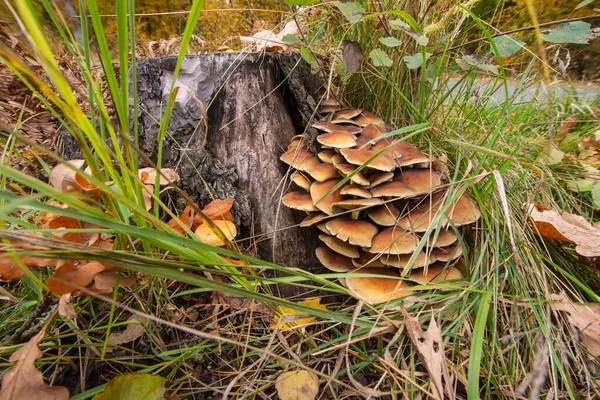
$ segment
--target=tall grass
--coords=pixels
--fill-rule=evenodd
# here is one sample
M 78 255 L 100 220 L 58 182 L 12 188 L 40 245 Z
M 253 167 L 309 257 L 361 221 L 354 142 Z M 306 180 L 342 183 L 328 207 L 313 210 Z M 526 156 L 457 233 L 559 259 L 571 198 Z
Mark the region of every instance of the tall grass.
M 82 297 L 76 300 L 77 320 L 55 319 L 43 344 L 46 375 L 56 375 L 93 358 L 96 367 L 115 375 L 130 370 L 165 375 L 180 398 L 199 398 L 209 392 L 250 397 L 270 396 L 274 391 L 272 377 L 286 367 L 310 368 L 320 377 L 322 390 L 333 398 L 377 392 L 403 398 L 418 398 L 430 392 L 429 380 L 409 338 L 397 332 L 403 321 L 395 303 L 379 307 L 343 302 L 322 310 L 271 296 L 268 287 L 277 284 L 304 285 L 333 294 L 349 294 L 335 279 L 345 274 L 315 274 L 262 261 L 228 249 L 216 248 L 177 234 L 159 217 L 159 210 L 172 217 L 174 212 L 159 200 L 157 183 L 152 197 L 159 206 L 147 213 L 137 172 L 140 159 L 147 161 L 138 149 L 136 74 L 133 0 L 117 0 L 118 52 L 111 54 L 94 0 L 79 0 L 83 44 L 78 44 L 60 12 L 47 0 L 41 2 L 88 87 L 88 107 L 79 105 L 61 71 L 32 1 L 14 1 L 14 13 L 46 74 L 40 76 L 5 46 L 0 46 L 0 59 L 21 77 L 77 140 L 93 173 L 78 172 L 102 189 L 102 199 L 95 205 L 74 194 L 64 193 L 3 163 L 1 167 L 0 214 L 6 222 L 0 238 L 36 241 L 28 232 L 37 230 L 29 220 L 39 211 L 64 214 L 99 226 L 102 234 L 116 236 L 115 248 L 109 251 L 53 240 L 48 236 L 43 242 L 52 257 L 80 260 L 103 260 L 141 278 L 134 288 L 116 290 L 110 298 Z M 492 92 L 507 85 L 502 64 L 485 91 L 474 98 L 474 88 L 483 73 L 474 69 L 452 79 L 459 54 L 443 51 L 462 40 L 460 33 L 477 19 L 466 11 L 473 1 L 457 7 L 451 2 L 440 2 L 425 11 L 412 2 L 394 1 L 381 5 L 366 4 L 370 16 L 365 23 L 349 24 L 333 6 L 325 5 L 326 15 L 312 21 L 308 34 L 315 52 L 338 49 L 344 39 L 360 40 L 366 55 L 386 30 L 372 27 L 392 17 L 411 20 L 415 32 L 434 25 L 429 45 L 416 45 L 410 35 L 402 34 L 403 45 L 390 52 L 394 67 L 382 70 L 365 61 L 361 72 L 351 77 L 344 88 L 347 102 L 378 113 L 397 127 L 427 122 L 432 129 L 411 139 L 435 156 L 446 156 L 454 174 L 450 178 L 453 192 L 471 191 L 483 214 L 478 226 L 464 233 L 466 280 L 422 291 L 406 310 L 425 324 L 433 317 L 443 321 L 444 348 L 458 397 L 478 398 L 567 397 L 595 396 L 594 375 L 570 325 L 549 309 L 550 294 L 565 291 L 574 299 L 598 302 L 596 277 L 578 265 L 573 252 L 540 240 L 528 224 L 523 205 L 532 202 L 585 214 L 588 209 L 564 189 L 565 171 L 536 162 L 549 129 L 573 113 L 589 119 L 589 114 L 577 99 L 554 99 L 542 104 L 518 100 L 531 71 L 525 71 L 514 95 L 499 102 Z M 0 311 L 2 336 L 24 338 L 19 326 L 37 327 L 47 313 L 46 271 L 30 271 L 19 282 L 7 285 L 4 296 L 13 300 Z M 143 315 L 151 320 L 147 342 L 118 349 L 125 357 L 106 354 L 108 333 L 123 326 L 123 312 Z M 282 332 L 268 328 L 269 318 L 259 313 L 252 302 L 263 302 L 275 311 L 282 305 L 322 319 L 300 329 Z M 204 3 L 193 1 L 175 71 L 176 77 Z M 215 291 L 249 301 L 239 310 L 224 315 L 212 309 Z M 88 399 L 103 389 L 105 382 L 81 375 L 74 399 Z M 435 54 L 422 69 L 409 70 L 401 57 L 426 52 Z M 177 88 L 172 87 L 158 135 L 165 136 Z M 264 269 L 287 272 L 284 278 L 266 278 L 254 273 Z M 20 346 L 4 341 L 0 353 L 4 358 Z M 11 132 L 7 143 L 26 139 L 21 132 Z M 102 64 L 103 79 L 91 73 L 95 62 Z M 46 149 L 36 148 L 62 163 L 60 156 Z M 234 265 L 223 256 L 244 260 L 244 266 Z M 535 386 L 534 376 L 545 376 L 542 387 Z M 102 99 L 106 85 L 110 104 Z M 70 207 L 59 209 L 50 199 Z M 111 148 L 105 139 L 123 146 Z M 14 147 L 5 146 L 8 159 Z

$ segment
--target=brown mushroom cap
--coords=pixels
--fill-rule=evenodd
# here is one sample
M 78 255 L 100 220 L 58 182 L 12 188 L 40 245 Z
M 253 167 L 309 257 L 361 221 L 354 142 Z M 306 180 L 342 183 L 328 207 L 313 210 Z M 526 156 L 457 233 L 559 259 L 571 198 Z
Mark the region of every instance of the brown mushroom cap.
M 282 203 L 288 207 L 293 209 L 310 212 L 311 211 L 318 211 L 318 208 L 314 204 L 310 194 L 303 192 L 289 192 L 282 197 Z
M 329 133 L 323 134 L 317 136 L 317 140 L 321 145 L 330 147 L 335 148 L 350 148 L 356 146 L 356 139 L 355 135 L 347 131 L 341 130 L 334 130 Z
M 435 256 L 437 261 L 444 262 L 452 261 L 461 256 L 462 256 L 463 252 L 462 246 L 457 243 L 446 247 L 438 248 L 434 248 L 432 251 Z
M 306 167 L 306 172 L 314 179 L 318 182 L 324 182 L 333 179 L 339 178 L 340 176 L 335 166 L 331 164 L 327 163 L 321 163 L 313 165 Z
M 360 109 L 344 109 L 335 113 L 332 118 L 333 120 L 346 119 L 350 119 L 358 115 L 363 111 Z
M 310 191 L 310 195 L 315 206 L 326 214 L 329 215 L 333 215 L 332 204 L 343 200 L 343 197 L 340 192 L 341 188 L 337 189 L 328 195 L 328 193 L 342 180 L 338 179 L 334 179 L 323 182 L 314 182 L 311 186 Z
M 335 156 L 334 158 L 334 164 L 339 173 L 345 177 L 353 173 L 356 169 L 356 167 L 350 164 L 346 163 L 339 163 L 335 164 Z M 369 180 L 363 175 L 362 170 L 351 176 L 350 181 L 359 185 L 364 186 L 369 186 L 370 184 Z
M 394 173 L 393 172 L 385 171 L 375 171 L 375 172 L 370 173 L 368 178 L 370 182 L 370 184 L 369 188 L 372 188 L 392 179 L 394 177 Z
M 365 149 L 357 150 L 359 149 L 342 149 L 340 152 L 348 162 L 348 163 L 356 165 L 362 165 L 368 162 L 367 167 L 370 168 L 383 171 L 393 171 L 395 168 L 394 160 L 384 154 L 376 156 L 376 152 Z M 372 157 L 376 157 L 370 161 L 369 161 Z
M 416 196 L 419 194 L 401 182 L 393 181 L 381 184 L 371 189 L 371 192 L 374 197 L 392 197 L 401 199 L 404 198 L 408 198 Z
M 426 284 L 433 281 L 438 282 L 461 279 L 465 276 L 461 273 L 458 269 L 453 267 L 447 268 L 441 265 L 436 265 L 428 267 L 426 270 L 415 270 L 409 275 L 409 279 L 421 285 Z
M 327 214 L 326 214 L 319 212 L 314 212 L 316 213 L 309 214 L 300 224 L 301 227 L 307 227 L 318 223 L 328 218 Z
M 377 304 L 386 302 L 403 297 L 407 296 L 413 293 L 409 286 L 405 281 L 398 279 L 399 275 L 396 271 L 392 271 L 387 269 L 373 268 L 363 268 L 357 271 L 357 273 L 374 274 L 379 275 L 376 277 L 349 277 L 345 278 L 348 289 L 358 298 L 369 304 Z
M 319 110 L 321 114 L 326 114 L 334 112 L 338 110 L 340 106 L 336 106 L 322 105 Z
M 331 208 L 337 213 L 346 210 L 355 210 L 362 209 L 375 206 L 383 203 L 383 200 L 376 198 L 360 198 L 356 199 L 349 199 L 334 203 Z
M 360 186 L 356 184 L 345 185 L 341 190 L 341 194 L 344 195 L 349 195 L 364 198 L 372 198 L 372 194 L 367 190 Z
M 429 247 L 445 247 L 451 245 L 457 241 L 457 236 L 455 232 L 451 229 L 440 229 L 436 238 L 436 229 L 431 234 L 429 240 L 430 241 L 425 244 Z M 435 239 L 435 242 L 430 242 Z
M 345 217 L 337 217 L 327 222 L 326 226 L 330 233 L 340 239 L 340 240 L 347 241 L 351 244 L 363 247 L 370 247 L 374 236 L 376 235 L 378 230 L 376 226 L 366 221 L 360 220 L 355 220 Z
M 391 203 L 387 203 L 369 211 L 368 215 L 370 219 L 377 224 L 383 226 L 395 226 L 396 222 L 400 216 L 400 210 Z
M 369 124 L 365 126 L 364 127 L 360 135 L 361 138 L 365 138 L 369 140 L 370 141 L 379 138 L 384 135 L 384 132 L 383 132 L 374 125 L 373 124 Z
M 330 132 L 336 130 L 342 130 L 350 132 L 350 133 L 357 134 L 361 132 L 362 128 L 356 125 L 348 124 L 334 124 L 330 122 L 326 121 L 321 121 L 313 124 L 312 126 L 317 129 L 327 132 Z
M 333 236 L 328 235 L 324 234 L 320 234 L 319 239 L 324 242 L 327 247 L 336 252 L 346 257 L 353 258 L 359 258 L 359 252 L 357 247 L 341 240 Z
M 421 152 L 421 151 L 411 144 L 405 141 L 394 141 L 390 147 L 394 154 L 395 161 L 397 166 L 400 167 L 422 163 L 426 163 L 430 162 L 430 158 Z
M 320 104 L 323 106 L 340 106 L 340 104 L 337 99 L 336 99 L 333 97 L 330 97 L 322 99 Z
M 280 160 L 289 165 L 301 171 L 305 171 L 307 167 L 320 163 L 317 157 L 310 152 L 306 150 L 300 149 L 294 150 L 289 150 L 282 154 Z
M 387 265 L 399 268 L 404 268 L 408 266 L 409 262 L 412 257 L 414 253 L 413 254 L 391 255 L 381 255 L 381 261 L 386 265 Z M 435 256 L 431 253 L 428 253 L 424 251 L 420 251 L 417 255 L 415 260 L 411 266 L 411 268 L 418 268 L 427 266 L 435 262 L 436 260 Z
M 332 233 L 327 229 L 326 225 L 327 221 L 321 221 L 316 224 L 317 228 L 324 233 L 329 235 Z
M 419 241 L 417 236 L 413 233 L 397 227 L 389 227 L 375 235 L 372 241 L 372 245 L 368 248 L 364 245 L 364 250 L 374 253 L 389 254 L 408 254 L 414 252 L 417 247 Z
M 362 126 L 374 125 L 378 129 L 383 132 L 387 132 L 387 128 L 385 122 L 381 118 L 374 114 L 370 112 L 363 110 L 361 114 L 353 118 L 356 123 Z
M 204 243 L 208 245 L 215 246 L 224 246 L 225 244 L 217 235 L 208 225 L 203 223 L 194 231 L 195 235 Z M 217 226 L 228 240 L 233 240 L 237 234 L 237 230 L 235 225 L 233 222 L 222 220 L 212 220 L 213 224 Z
M 398 221 L 398 225 L 405 229 L 411 229 L 417 232 L 425 232 L 443 205 L 444 193 L 439 192 L 432 195 L 430 199 L 425 199 L 421 204 L 410 211 L 407 216 L 403 217 Z M 450 221 L 456 226 L 461 226 L 475 222 L 481 215 L 480 210 L 470 196 L 464 193 L 449 207 L 445 215 L 440 217 L 440 226 L 445 226 L 449 225 Z
M 333 150 L 323 150 L 317 154 L 318 157 L 322 162 L 327 163 L 333 164 L 333 158 L 337 153 Z
M 443 182 L 444 174 L 432 169 L 418 169 L 407 169 L 398 174 L 394 177 L 394 181 L 401 182 L 416 192 L 425 192 L 440 186 Z
M 310 189 L 311 182 L 310 179 L 305 176 L 305 175 L 298 171 L 294 171 L 290 176 L 290 179 L 297 185 L 308 192 Z
M 378 255 L 363 251 L 361 251 L 359 259 L 352 259 L 353 265 L 358 268 L 367 267 L 382 268 L 387 266 L 380 260 L 380 256 Z
M 335 252 L 327 247 L 320 247 L 316 249 L 315 253 L 320 263 L 328 269 L 335 272 L 346 272 L 350 271 L 354 269 L 351 259 Z

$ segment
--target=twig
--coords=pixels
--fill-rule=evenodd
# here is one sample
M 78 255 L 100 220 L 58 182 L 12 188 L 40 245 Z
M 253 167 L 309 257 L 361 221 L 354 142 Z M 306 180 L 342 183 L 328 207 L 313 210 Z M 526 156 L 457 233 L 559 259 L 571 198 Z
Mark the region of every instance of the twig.
M 7 339 L 6 343 L 10 345 L 20 343 L 24 339 L 28 339 L 26 332 L 32 325 L 48 308 L 52 301 L 52 296 L 47 292 L 42 299 L 37 305 L 31 316 Z M 28 332 L 33 334 L 37 333 L 37 329 L 36 331 Z

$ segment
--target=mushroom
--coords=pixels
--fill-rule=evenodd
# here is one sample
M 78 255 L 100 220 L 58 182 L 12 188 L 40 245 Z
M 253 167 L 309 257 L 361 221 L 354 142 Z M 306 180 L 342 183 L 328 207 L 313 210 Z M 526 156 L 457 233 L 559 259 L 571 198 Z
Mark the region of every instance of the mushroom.
M 317 155 L 320 160 L 325 163 L 333 164 L 333 162 L 332 158 L 337 154 L 334 150 L 324 150 L 320 152 Z
M 430 234 L 429 241 L 425 244 L 429 247 L 439 247 L 443 248 L 444 247 L 449 246 L 457 241 L 457 236 L 455 232 L 450 229 L 438 229 L 440 230 L 435 230 Z
M 350 177 L 350 181 L 359 185 L 364 186 L 369 186 L 370 184 L 369 180 L 363 175 L 362 171 L 355 172 L 357 168 L 351 164 L 345 163 L 335 163 L 335 156 L 334 159 L 334 165 L 338 172 L 345 177 L 351 174 L 354 174 Z
M 381 257 L 381 261 L 386 265 L 387 265 L 399 268 L 404 268 L 408 266 L 410 261 L 414 254 L 383 255 Z M 431 253 L 431 252 L 419 251 L 415 259 L 411 265 L 411 268 L 418 268 L 427 266 L 437 261 L 434 254 Z
M 338 179 L 335 179 L 324 182 L 314 182 L 310 188 L 310 195 L 315 206 L 326 214 L 329 215 L 333 215 L 332 204 L 343 200 L 343 197 L 340 192 L 341 189 L 339 188 L 329 194 L 329 192 L 342 180 Z
M 343 200 L 332 204 L 332 208 L 335 210 L 341 209 L 342 210 L 352 210 L 371 207 L 383 203 L 383 200 L 376 198 L 359 198 L 357 199 L 353 199 Z
M 392 181 L 385 183 L 381 184 L 371 189 L 371 192 L 374 197 L 392 197 L 400 199 L 405 198 L 413 197 L 418 194 L 418 193 L 403 183 L 396 181 Z
M 293 209 L 310 212 L 311 211 L 318 211 L 318 208 L 314 204 L 311 198 L 310 194 L 303 192 L 289 192 L 282 197 L 282 203 L 288 207 Z
M 367 267 L 382 268 L 387 266 L 380 260 L 379 254 L 378 255 L 363 251 L 361 251 L 359 259 L 352 259 L 353 265 L 358 268 L 363 267 Z
M 387 203 L 369 211 L 368 215 L 371 220 L 377 224 L 383 226 L 395 226 L 396 222 L 400 216 L 400 211 L 391 203 Z
M 308 192 L 310 189 L 311 182 L 310 179 L 305 176 L 305 175 L 298 171 L 294 171 L 290 176 L 290 179 L 297 185 Z
M 350 119 L 355 117 L 359 115 L 362 111 L 361 109 L 344 109 L 334 113 L 332 120 Z
M 370 173 L 368 178 L 370 182 L 369 188 L 372 188 L 392 179 L 394 177 L 394 173 L 389 171 L 377 171 Z
M 350 148 L 356 146 L 356 136 L 348 131 L 340 130 L 335 130 L 328 133 L 317 136 L 317 141 L 324 146 L 335 148 Z
M 407 169 L 398 174 L 394 177 L 394 181 L 400 182 L 416 192 L 424 192 L 429 191 L 438 187 L 443 183 L 444 175 L 441 173 L 435 170 L 427 168 L 428 169 Z
M 356 184 L 345 185 L 341 190 L 341 194 L 344 195 L 349 195 L 358 197 L 363 198 L 371 198 L 373 197 L 371 193 L 367 190 Z
M 320 234 L 319 239 L 324 242 L 327 247 L 336 252 L 346 257 L 353 258 L 359 258 L 359 252 L 357 247 L 341 240 L 333 236 L 328 235 L 324 234 Z
M 449 246 L 440 248 L 434 248 L 433 253 L 438 261 L 445 262 L 451 261 L 456 259 L 461 256 L 462 256 L 463 252 L 462 245 L 454 244 Z
M 451 280 L 463 279 L 464 275 L 455 267 L 446 268 L 440 265 L 436 265 L 427 268 L 426 270 L 418 270 L 414 271 L 409 275 L 409 279 L 419 284 L 423 285 L 429 283 L 433 281 L 440 282 Z
M 391 301 L 406 296 L 411 295 L 413 292 L 408 283 L 399 279 L 399 273 L 387 269 L 375 268 L 363 268 L 355 272 L 363 274 L 373 274 L 378 276 L 372 277 L 345 277 L 347 288 L 358 298 L 369 304 L 377 304 Z
M 361 126 L 373 125 L 382 132 L 387 132 L 387 128 L 385 122 L 381 118 L 374 114 L 370 112 L 366 111 L 362 111 L 359 115 L 354 118 L 354 121 Z
M 339 178 L 340 176 L 337 171 L 336 167 L 331 164 L 327 163 L 321 163 L 313 165 L 306 167 L 306 172 L 314 179 L 318 182 L 324 182 L 333 179 Z
M 343 217 L 338 217 L 331 220 L 326 223 L 326 227 L 330 233 L 339 239 L 361 247 L 370 247 L 374 236 L 376 235 L 378 230 L 376 226 L 366 221 L 360 220 L 355 220 L 342 216 Z
M 326 247 L 318 247 L 315 252 L 318 259 L 325 267 L 332 271 L 337 272 L 348 272 L 354 269 L 351 259 L 340 254 Z
M 287 150 L 280 158 L 280 160 L 294 168 L 301 171 L 305 171 L 308 166 L 314 165 L 319 163 L 318 158 L 314 156 L 311 152 L 303 149 Z
M 313 124 L 312 126 L 317 129 L 327 132 L 330 132 L 336 130 L 343 130 L 355 134 L 362 132 L 362 128 L 358 126 L 350 124 L 334 124 L 330 122 L 326 121 L 321 121 Z
M 316 213 L 309 214 L 304 220 L 300 222 L 300 226 L 303 227 L 307 227 L 318 223 L 328 218 L 328 215 L 320 212 L 314 212 Z
M 357 149 L 342 149 L 340 152 L 349 164 L 360 165 L 366 164 L 366 167 L 382 171 L 393 171 L 395 168 L 394 160 L 384 154 L 377 155 L 375 151 L 364 149 L 359 150 Z
M 389 254 L 408 254 L 413 252 L 417 247 L 419 241 L 417 236 L 413 233 L 397 227 L 389 227 L 374 236 L 370 247 L 363 246 L 364 250 L 374 253 Z

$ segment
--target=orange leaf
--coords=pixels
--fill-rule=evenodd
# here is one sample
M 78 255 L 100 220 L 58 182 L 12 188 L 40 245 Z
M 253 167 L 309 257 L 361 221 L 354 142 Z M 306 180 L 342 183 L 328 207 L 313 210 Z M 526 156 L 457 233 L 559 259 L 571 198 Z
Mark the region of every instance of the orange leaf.
M 217 199 L 213 201 L 204 207 L 201 211 L 210 219 L 220 219 L 229 220 L 223 217 L 231 210 L 233 205 L 234 199 L 229 198 L 224 200 Z
M 95 276 L 94 281 L 94 285 L 91 289 L 98 293 L 111 293 L 114 289 L 117 279 L 117 272 L 110 270 L 101 272 Z M 121 276 L 119 280 L 119 287 L 129 287 L 136 283 L 136 276 Z
M 63 265 L 57 268 L 52 276 L 46 282 L 51 292 L 57 295 L 61 295 L 75 291 L 79 289 L 79 287 L 86 287 L 100 272 L 113 268 L 95 261 L 93 261 L 75 266 L 73 261 L 66 261 Z
M 62 215 L 58 215 L 48 220 L 46 225 L 48 228 L 57 230 L 64 229 L 88 229 L 97 228 L 97 226 L 82 221 L 74 218 Z M 54 235 L 56 238 L 71 242 L 90 246 L 96 242 L 99 238 L 99 233 L 63 232 L 65 233 L 55 232 Z
M 8 281 L 17 278 L 25 273 L 19 265 L 14 260 L 10 255 L 0 253 L 0 279 Z M 57 261 L 56 259 L 32 257 L 21 257 L 17 256 L 25 266 L 32 268 L 38 268 L 54 266 L 56 265 Z
M 48 400 L 67 400 L 69 397 L 69 392 L 65 387 L 57 386 L 54 387 L 45 385 L 43 375 L 34 365 L 34 361 L 42 357 L 42 353 L 38 346 L 45 334 L 48 324 L 39 333 L 29 340 L 29 342 L 11 355 L 9 361 L 16 362 L 2 377 L 2 389 L 0 393 L 0 400 L 25 399 Z

